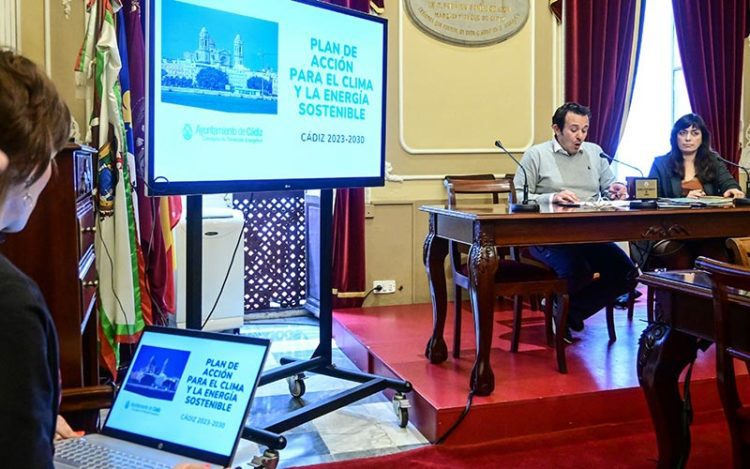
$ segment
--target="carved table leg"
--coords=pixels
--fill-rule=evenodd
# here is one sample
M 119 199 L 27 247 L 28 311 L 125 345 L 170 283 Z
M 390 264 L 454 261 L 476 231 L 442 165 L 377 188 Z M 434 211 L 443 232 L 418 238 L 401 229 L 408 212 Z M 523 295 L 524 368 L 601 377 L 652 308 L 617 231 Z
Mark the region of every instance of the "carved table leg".
M 432 363 L 442 363 L 448 358 L 447 346 L 443 336 L 447 312 L 447 297 L 445 271 L 445 261 L 448 251 L 448 240 L 435 236 L 435 215 L 430 215 L 429 230 L 423 248 L 423 261 L 427 271 L 432 302 L 433 314 L 433 333 L 426 346 L 425 355 Z
M 484 232 L 475 233 L 475 241 L 469 252 L 470 293 L 472 310 L 474 318 L 477 355 L 472 373 L 470 386 L 476 395 L 483 396 L 491 394 L 494 389 L 495 382 L 490 363 L 490 353 L 493 334 L 495 293 L 494 292 L 494 280 L 497 267 L 499 263 L 493 239 Z
M 659 454 L 658 468 L 684 468 L 690 452 L 690 437 L 689 424 L 686 418 L 683 401 L 680 395 L 678 379 L 683 369 L 695 359 L 698 347 L 697 339 L 673 329 L 663 323 L 653 323 L 644 330 L 639 343 L 637 370 L 640 384 L 644 392 L 656 434 Z

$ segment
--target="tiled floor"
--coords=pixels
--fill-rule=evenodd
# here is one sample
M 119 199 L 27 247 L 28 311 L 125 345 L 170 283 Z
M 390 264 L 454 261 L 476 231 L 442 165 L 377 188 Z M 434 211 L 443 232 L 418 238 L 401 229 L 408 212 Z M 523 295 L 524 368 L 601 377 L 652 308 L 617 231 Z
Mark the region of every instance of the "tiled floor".
M 400 428 L 390 400 L 379 393 L 283 433 L 288 442 L 287 447 L 280 452 L 279 468 L 298 466 L 385 454 L 430 444 L 411 423 L 405 428 Z M 251 412 L 250 422 L 258 426 L 285 413 L 355 385 L 355 383 L 319 375 L 309 374 L 305 380 L 306 392 L 299 400 L 291 397 L 286 380 L 282 380 L 260 387 L 257 391 Z M 281 357 L 305 359 L 310 357 L 318 344 L 317 320 L 308 318 L 292 318 L 276 322 L 254 322 L 242 327 L 241 334 L 272 339 L 272 346 L 266 366 L 266 370 L 278 366 Z M 357 369 L 354 365 L 333 343 L 333 361 L 339 368 Z M 251 467 L 243 463 L 242 468 Z M 261 453 L 259 448 L 254 454 Z

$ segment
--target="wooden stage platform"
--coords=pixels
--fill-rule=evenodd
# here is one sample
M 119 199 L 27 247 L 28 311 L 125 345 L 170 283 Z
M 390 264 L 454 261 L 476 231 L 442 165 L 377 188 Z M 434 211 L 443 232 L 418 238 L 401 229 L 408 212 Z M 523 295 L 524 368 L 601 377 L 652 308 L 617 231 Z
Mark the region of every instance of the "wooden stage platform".
M 585 331 L 574 334 L 581 339 L 567 348 L 568 374 L 557 373 L 554 350 L 545 345 L 542 313 L 525 311 L 519 353 L 510 353 L 511 302 L 497 304 L 491 358 L 496 380 L 495 393 L 486 397 L 474 397 L 471 411 L 448 440 L 455 444 L 546 434 L 553 432 L 600 427 L 603 431 L 612 426 L 648 421 L 649 415 L 636 373 L 636 361 L 639 337 L 646 325 L 645 294 L 637 301 L 634 320 L 628 322 L 626 310 L 615 310 L 617 341 L 609 345 L 604 312 L 587 319 Z M 452 357 L 442 364 L 432 366 L 423 354 L 432 326 L 431 305 L 427 304 L 338 310 L 334 312 L 334 337 L 339 347 L 364 371 L 406 379 L 412 383 L 410 419 L 429 440 L 433 442 L 447 431 L 464 409 L 469 391 L 469 377 L 474 357 L 473 323 L 468 303 L 464 303 L 462 349 L 459 360 Z M 698 422 L 702 418 L 716 419 L 720 405 L 716 391 L 713 346 L 705 353 L 699 353 L 691 385 L 692 400 Z M 453 335 L 453 305 L 449 304 L 445 338 L 450 347 Z M 746 374 L 740 382 L 749 389 Z

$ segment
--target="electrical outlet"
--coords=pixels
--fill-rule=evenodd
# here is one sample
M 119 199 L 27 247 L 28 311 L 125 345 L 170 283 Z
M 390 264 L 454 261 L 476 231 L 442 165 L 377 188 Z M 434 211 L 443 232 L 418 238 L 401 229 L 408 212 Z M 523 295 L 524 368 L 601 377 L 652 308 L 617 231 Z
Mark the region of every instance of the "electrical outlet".
M 396 280 L 375 280 L 373 282 L 374 294 L 392 294 L 396 292 Z M 380 290 L 377 289 L 378 286 L 381 286 Z

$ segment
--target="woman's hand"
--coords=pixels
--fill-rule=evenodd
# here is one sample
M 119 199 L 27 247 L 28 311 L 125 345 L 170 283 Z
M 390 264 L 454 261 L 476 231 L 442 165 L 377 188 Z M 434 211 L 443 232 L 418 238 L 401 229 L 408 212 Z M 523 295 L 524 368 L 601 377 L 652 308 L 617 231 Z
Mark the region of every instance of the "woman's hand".
M 83 436 L 85 432 L 81 431 L 77 432 L 73 430 L 62 416 L 58 415 L 56 425 L 55 435 L 54 439 L 57 440 L 75 438 Z
M 706 196 L 706 193 L 701 189 L 694 189 L 696 190 L 691 190 L 687 195 L 687 197 L 692 198 L 698 198 Z
M 726 190 L 723 195 L 724 197 L 739 198 L 744 198 L 745 196 L 744 192 L 738 189 L 734 188 Z

